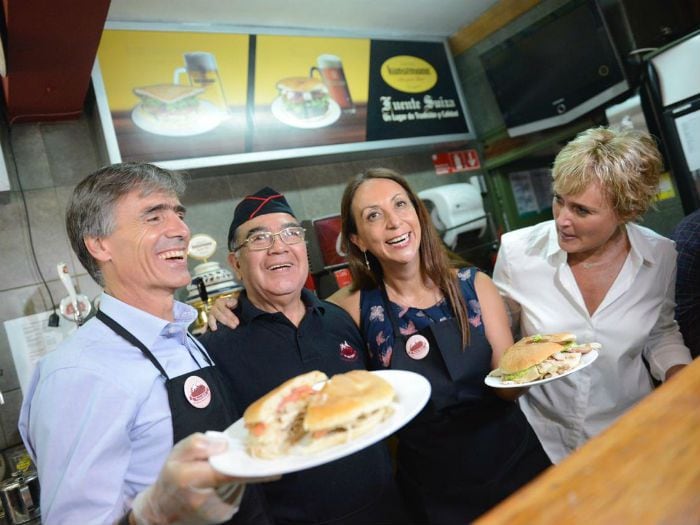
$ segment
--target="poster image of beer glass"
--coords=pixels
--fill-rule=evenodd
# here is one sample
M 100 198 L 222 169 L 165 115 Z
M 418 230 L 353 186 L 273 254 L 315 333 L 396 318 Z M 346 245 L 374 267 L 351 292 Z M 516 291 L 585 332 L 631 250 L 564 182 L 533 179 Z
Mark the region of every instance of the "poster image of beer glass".
M 201 98 L 213 104 L 216 108 L 225 113 L 229 113 L 229 108 L 219 72 L 216 59 L 212 53 L 206 52 L 189 52 L 184 54 L 184 60 L 185 66 L 175 69 L 173 76 L 173 84 L 181 84 L 182 75 L 186 74 L 188 81 L 190 85 L 204 89 Z
M 345 75 L 341 58 L 335 55 L 329 54 L 322 54 L 317 57 L 316 66 L 311 67 L 309 76 L 313 76 L 315 72 L 319 73 L 329 92 L 330 97 L 337 103 L 343 112 L 350 113 L 354 113 L 355 109 Z

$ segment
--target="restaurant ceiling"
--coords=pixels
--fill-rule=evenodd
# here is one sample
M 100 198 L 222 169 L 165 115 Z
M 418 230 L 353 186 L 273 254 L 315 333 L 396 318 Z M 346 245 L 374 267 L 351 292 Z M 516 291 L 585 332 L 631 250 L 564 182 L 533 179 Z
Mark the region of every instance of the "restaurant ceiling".
M 251 28 L 261 27 L 332 33 L 360 34 L 374 36 L 399 36 L 429 38 L 447 38 L 473 21 L 499 0 L 292 0 L 112 0 L 107 21 L 124 22 L 168 22 L 198 26 L 220 24 Z
M 74 118 L 80 114 L 89 82 L 90 71 L 105 21 L 118 22 L 188 24 L 195 30 L 203 30 L 215 26 L 235 26 L 253 34 L 257 28 L 272 28 L 282 32 L 314 33 L 341 36 L 360 36 L 417 39 L 447 38 L 471 23 L 500 0 L 440 0 L 433 2 L 425 0 L 110 0 L 35 0 L 31 2 L 0 0 L 2 4 L 0 30 L 7 70 L 0 67 L 1 82 L 4 93 L 5 113 L 10 123 L 26 121 Z

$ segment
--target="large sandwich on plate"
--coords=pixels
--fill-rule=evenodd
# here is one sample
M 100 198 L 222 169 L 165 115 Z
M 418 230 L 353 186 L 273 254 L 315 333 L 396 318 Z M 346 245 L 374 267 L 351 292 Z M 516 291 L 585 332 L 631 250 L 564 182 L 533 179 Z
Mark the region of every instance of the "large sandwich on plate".
M 368 431 L 390 415 L 394 394 L 393 387 L 383 379 L 366 371 L 354 371 L 334 376 L 329 380 L 323 372 L 313 371 L 290 379 L 250 405 L 244 414 L 244 422 L 248 432 L 247 449 L 252 456 L 269 459 L 292 453 L 306 454 L 319 451 L 334 445 L 348 441 Z
M 366 433 L 389 417 L 393 412 L 394 390 L 390 383 L 375 374 L 362 370 L 356 370 L 343 374 L 334 375 L 316 395 L 311 397 L 303 422 L 306 434 L 299 444 L 298 451 L 302 453 L 313 453 L 334 445 L 347 442 Z
M 499 377 L 503 384 L 521 384 L 559 376 L 579 366 L 583 354 L 601 347 L 598 343 L 577 344 L 575 334 L 567 332 L 551 334 L 539 334 L 523 338 L 505 351 L 499 362 L 498 367 L 489 374 L 492 377 Z
M 291 378 L 250 405 L 244 413 L 243 417 L 248 433 L 247 449 L 252 456 L 263 458 L 273 458 L 284 454 L 304 436 L 303 420 L 310 398 L 328 377 L 323 372 L 313 371 Z

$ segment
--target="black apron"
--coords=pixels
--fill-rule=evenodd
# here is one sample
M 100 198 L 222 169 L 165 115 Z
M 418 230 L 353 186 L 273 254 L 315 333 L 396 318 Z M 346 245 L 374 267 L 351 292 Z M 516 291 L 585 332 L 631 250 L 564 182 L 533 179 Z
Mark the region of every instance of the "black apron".
M 165 385 L 171 412 L 174 444 L 196 432 L 204 432 L 208 430 L 223 431 L 237 419 L 234 406 L 230 400 L 219 371 L 213 365 L 209 357 L 189 333 L 186 334 L 204 358 L 208 366 L 201 367 L 188 347 L 188 351 L 199 368 L 194 371 L 173 378 L 169 377 L 164 369 L 149 349 L 139 340 L 116 321 L 98 309 L 96 317 L 117 334 L 141 351 L 144 356 L 151 362 L 165 379 Z M 264 506 L 262 502 L 262 493 L 257 486 L 247 485 L 239 511 L 229 523 L 254 525 L 272 523 L 265 515 Z M 203 383 L 209 388 L 209 403 L 201 407 L 203 395 L 201 392 Z
M 419 373 L 428 379 L 432 389 L 430 399 L 419 415 L 398 433 L 398 480 L 406 501 L 413 506 L 415 522 L 448 525 L 470 522 L 551 464 L 516 402 L 500 400 L 483 382 L 483 378 L 490 369 L 492 352 L 486 340 L 463 348 L 458 322 L 453 318 L 429 324 L 416 333 L 428 340 L 429 352 L 421 359 L 414 359 L 406 352 L 406 344 L 414 334 L 407 336 L 400 333 L 398 320 L 386 294 L 382 289 L 384 308 L 392 325 L 394 341 L 390 367 Z

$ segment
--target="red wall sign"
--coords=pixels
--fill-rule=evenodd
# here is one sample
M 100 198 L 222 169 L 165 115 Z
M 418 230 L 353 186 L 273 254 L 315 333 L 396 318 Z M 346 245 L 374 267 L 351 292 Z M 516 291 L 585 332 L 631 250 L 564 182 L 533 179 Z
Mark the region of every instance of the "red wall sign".
M 442 175 L 466 171 L 471 171 L 480 169 L 480 159 L 476 149 L 469 149 L 465 150 L 433 154 L 432 159 L 437 175 Z

